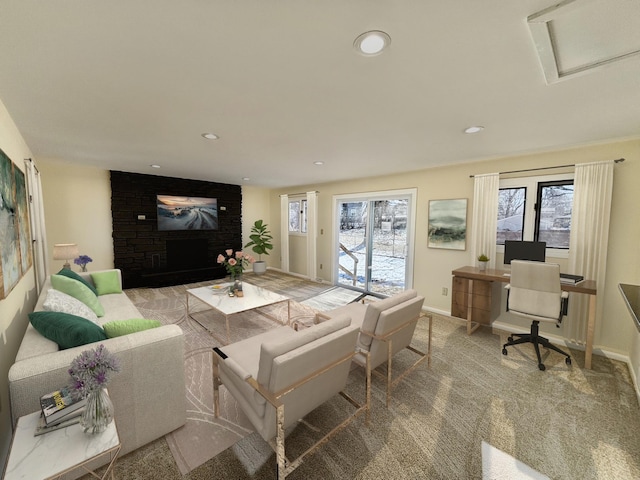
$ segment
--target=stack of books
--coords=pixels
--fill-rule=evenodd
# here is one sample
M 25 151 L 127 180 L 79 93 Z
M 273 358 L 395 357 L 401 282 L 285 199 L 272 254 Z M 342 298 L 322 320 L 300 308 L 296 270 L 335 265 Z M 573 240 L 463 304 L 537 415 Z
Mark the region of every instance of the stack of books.
M 567 284 L 571 285 L 576 284 L 584 280 L 583 276 L 560 273 L 560 279 L 561 283 Z
M 72 425 L 79 422 L 87 401 L 86 399 L 75 399 L 67 387 L 64 387 L 59 390 L 43 395 L 40 399 L 40 403 L 42 412 L 35 433 L 36 436 L 52 431 Z

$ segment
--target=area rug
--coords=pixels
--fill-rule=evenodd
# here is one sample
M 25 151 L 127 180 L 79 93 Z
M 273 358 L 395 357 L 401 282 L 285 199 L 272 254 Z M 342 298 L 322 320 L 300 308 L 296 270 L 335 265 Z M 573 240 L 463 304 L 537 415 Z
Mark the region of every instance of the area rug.
M 183 329 L 185 341 L 185 372 L 187 395 L 187 421 L 184 426 L 167 435 L 166 439 L 180 472 L 184 475 L 253 432 L 251 424 L 226 389 L 221 389 L 221 416 L 215 419 L 213 409 L 212 368 L 212 348 L 227 343 L 224 317 L 215 314 L 203 304 L 193 306 L 193 301 L 189 300 L 193 318 L 186 317 L 186 289 L 219 282 L 202 282 L 186 285 L 152 289 L 147 288 L 133 289 L 125 291 L 144 318 L 157 319 L 163 324 L 177 324 Z M 315 309 L 293 301 L 260 308 L 260 312 L 250 312 L 234 315 L 230 319 L 231 339 L 235 341 L 252 336 L 285 323 L 290 314 L 290 322 L 313 324 Z M 323 290 L 327 287 L 310 285 L 306 287 L 303 296 Z M 273 283 L 274 290 L 281 290 Z
M 325 312 L 352 302 L 360 298 L 363 295 L 359 292 L 341 287 L 334 287 L 311 298 L 303 301 L 300 303 L 317 311 Z

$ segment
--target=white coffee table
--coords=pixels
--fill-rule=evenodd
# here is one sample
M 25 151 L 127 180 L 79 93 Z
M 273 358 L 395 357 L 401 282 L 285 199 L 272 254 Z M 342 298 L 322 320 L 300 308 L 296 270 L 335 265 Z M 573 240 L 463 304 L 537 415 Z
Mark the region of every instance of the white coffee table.
M 110 424 L 105 431 L 99 434 L 89 435 L 84 433 L 80 424 L 76 424 L 37 436 L 34 434 L 40 415 L 39 411 L 19 418 L 14 434 L 4 477 L 5 480 L 31 480 L 58 479 L 67 473 L 80 468 L 97 478 L 106 479 L 110 473 L 113 480 L 113 468 L 121 446 L 115 421 Z M 103 475 L 99 476 L 85 466 L 93 460 L 104 455 L 109 455 L 110 461 Z
M 235 314 L 258 309 L 263 307 L 280 303 L 287 302 L 287 317 L 285 322 L 281 322 L 277 319 L 264 312 L 258 311 L 260 313 L 270 319 L 288 326 L 290 322 L 290 299 L 284 296 L 243 281 L 243 297 L 235 296 L 231 297 L 227 294 L 228 288 L 214 288 L 215 286 L 200 287 L 187 290 L 186 302 L 187 316 L 193 319 L 213 334 L 208 328 L 191 315 L 189 299 L 192 297 L 204 303 L 216 311 L 222 314 L 225 318 L 227 338 L 227 343 L 231 343 L 229 317 Z

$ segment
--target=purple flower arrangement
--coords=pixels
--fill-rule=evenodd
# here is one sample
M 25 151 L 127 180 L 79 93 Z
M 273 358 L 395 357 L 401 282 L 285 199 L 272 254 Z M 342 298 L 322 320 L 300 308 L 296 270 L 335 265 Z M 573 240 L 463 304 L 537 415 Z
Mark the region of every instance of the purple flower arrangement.
M 94 349 L 84 351 L 72 361 L 71 365 L 68 371 L 72 381 L 70 386 L 72 391 L 80 398 L 86 398 L 89 394 L 106 387 L 110 379 L 112 374 L 120 371 L 120 364 L 118 359 L 110 353 L 105 346 L 101 344 Z
M 86 265 L 91 262 L 93 261 L 92 258 L 87 255 L 80 255 L 80 256 L 74 259 L 74 264 L 78 265 L 81 267 L 82 271 L 86 271 Z

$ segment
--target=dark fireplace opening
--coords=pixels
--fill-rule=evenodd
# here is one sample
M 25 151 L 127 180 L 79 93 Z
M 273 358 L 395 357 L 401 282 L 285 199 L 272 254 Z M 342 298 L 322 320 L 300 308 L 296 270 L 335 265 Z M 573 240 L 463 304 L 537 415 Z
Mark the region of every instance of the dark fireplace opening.
M 166 241 L 167 269 L 175 271 L 182 270 L 186 270 L 205 267 L 208 263 L 207 259 L 208 247 L 208 239 L 204 238 L 197 238 L 195 239 L 174 239 Z

